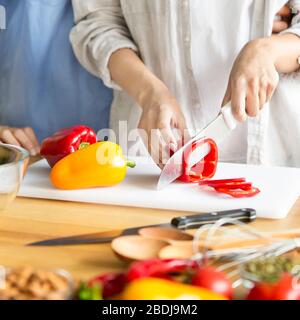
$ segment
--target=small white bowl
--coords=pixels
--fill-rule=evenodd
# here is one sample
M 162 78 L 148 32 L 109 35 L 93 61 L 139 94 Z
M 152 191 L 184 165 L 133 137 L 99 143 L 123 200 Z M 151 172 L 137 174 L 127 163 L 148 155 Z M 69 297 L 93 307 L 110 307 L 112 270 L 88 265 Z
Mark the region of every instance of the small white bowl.
M 15 198 L 17 194 L 22 180 L 26 172 L 28 165 L 30 156 L 28 152 L 23 148 L 11 145 L 5 144 L 0 143 L 0 211 L 5 209 Z

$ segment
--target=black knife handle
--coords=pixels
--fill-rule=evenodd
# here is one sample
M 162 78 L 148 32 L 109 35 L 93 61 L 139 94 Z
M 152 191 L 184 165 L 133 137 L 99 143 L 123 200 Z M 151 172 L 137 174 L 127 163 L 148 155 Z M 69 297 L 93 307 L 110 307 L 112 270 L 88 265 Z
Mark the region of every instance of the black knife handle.
M 182 230 L 192 229 L 196 229 L 206 224 L 214 223 L 218 221 L 223 218 L 229 218 L 238 220 L 245 223 L 249 223 L 256 220 L 256 211 L 253 209 L 238 209 L 236 210 L 223 211 L 217 212 L 213 212 L 205 214 L 194 215 L 174 218 L 171 222 L 172 226 Z

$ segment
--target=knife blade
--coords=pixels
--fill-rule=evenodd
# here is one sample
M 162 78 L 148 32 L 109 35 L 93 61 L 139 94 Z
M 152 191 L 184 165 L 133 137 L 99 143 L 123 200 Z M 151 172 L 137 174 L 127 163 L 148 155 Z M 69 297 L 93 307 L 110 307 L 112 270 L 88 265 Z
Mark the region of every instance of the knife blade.
M 221 143 L 224 138 L 233 130 L 237 127 L 237 122 L 233 116 L 231 109 L 231 102 L 222 108 L 221 112 L 216 119 L 211 122 L 208 126 L 201 131 L 192 139 L 174 154 L 167 162 L 164 167 L 162 171 L 157 185 L 157 189 L 161 190 L 181 176 L 183 172 L 183 158 L 186 150 L 191 147 L 192 143 L 204 137 L 212 138 L 217 144 Z M 203 147 L 194 152 L 193 160 L 192 158 L 191 163 L 191 167 L 198 162 L 206 156 L 210 150 L 206 144 Z
M 131 228 L 97 233 L 58 238 L 45 240 L 28 244 L 27 246 L 58 246 L 92 244 L 102 244 L 111 242 L 115 238 L 122 236 L 139 234 L 139 230 L 146 228 L 176 228 L 180 230 L 196 229 L 206 224 L 213 223 L 223 218 L 231 218 L 245 223 L 249 223 L 256 220 L 256 211 L 253 209 L 236 209 L 238 210 L 218 211 L 209 213 L 186 216 L 179 217 L 172 219 L 170 223 L 135 227 Z

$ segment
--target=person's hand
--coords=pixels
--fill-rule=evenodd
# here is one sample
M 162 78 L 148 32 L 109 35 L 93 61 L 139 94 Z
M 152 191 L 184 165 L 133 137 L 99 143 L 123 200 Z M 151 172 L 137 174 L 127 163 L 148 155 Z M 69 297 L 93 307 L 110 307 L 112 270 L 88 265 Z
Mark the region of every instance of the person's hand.
M 141 136 L 149 151 L 154 161 L 161 167 L 168 159 L 170 155 L 170 150 L 174 152 L 180 147 L 185 139 L 188 139 L 185 120 L 180 108 L 176 100 L 167 89 L 159 92 L 150 92 L 143 97 L 144 102 L 142 105 L 143 110 L 139 125 L 139 129 L 143 129 L 144 135 Z
M 247 116 L 256 117 L 265 104 L 271 99 L 278 84 L 279 80 L 279 75 L 276 68 L 275 61 L 275 57 L 273 58 L 274 51 L 271 46 L 271 40 L 267 39 L 260 39 L 252 41 L 245 46 L 235 61 L 230 77 L 226 93 L 223 102 L 223 107 L 231 100 L 233 114 L 238 121 L 245 121 Z
M 289 5 L 285 5 L 285 6 L 281 8 L 281 9 L 276 15 L 273 26 L 273 33 L 276 34 L 281 32 L 287 29 L 289 26 L 291 22 L 292 17 L 292 13 L 291 9 Z
M 23 147 L 24 148 L 30 152 L 31 156 L 35 156 L 39 154 L 40 150 L 40 147 L 38 141 L 34 132 L 31 127 L 21 128 L 16 128 L 5 126 L 0 126 L 0 142 L 1 142 L 14 145 Z

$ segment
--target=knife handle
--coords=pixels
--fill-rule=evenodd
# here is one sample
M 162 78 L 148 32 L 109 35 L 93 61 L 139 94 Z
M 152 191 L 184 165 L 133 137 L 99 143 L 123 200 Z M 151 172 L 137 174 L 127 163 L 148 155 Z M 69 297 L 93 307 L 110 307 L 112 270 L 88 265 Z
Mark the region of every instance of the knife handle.
M 249 223 L 255 221 L 257 216 L 256 215 L 256 211 L 253 209 L 240 209 L 236 210 L 231 210 L 227 211 L 213 212 L 205 214 L 194 215 L 174 218 L 171 222 L 171 225 L 179 229 L 183 230 L 192 229 L 196 229 L 206 224 L 214 223 L 218 221 L 223 218 L 229 218 L 237 220 L 245 223 Z
M 227 125 L 230 130 L 234 130 L 237 127 L 238 123 L 234 116 L 233 117 L 232 111 L 231 100 L 228 104 L 223 107 L 222 106 L 221 112 L 223 115 L 225 121 Z

